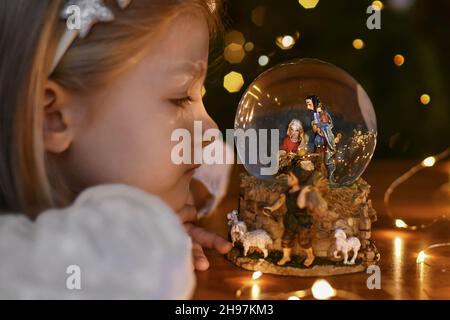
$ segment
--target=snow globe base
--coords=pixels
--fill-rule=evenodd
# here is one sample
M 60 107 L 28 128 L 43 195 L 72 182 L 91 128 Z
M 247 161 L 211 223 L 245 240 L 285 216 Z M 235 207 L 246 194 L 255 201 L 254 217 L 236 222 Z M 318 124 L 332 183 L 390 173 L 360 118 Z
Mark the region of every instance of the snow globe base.
M 290 243 L 286 244 L 289 212 L 289 206 L 285 204 L 269 213 L 264 209 L 279 200 L 281 195 L 289 192 L 289 173 L 281 173 L 273 180 L 262 180 L 245 173 L 241 174 L 240 187 L 239 209 L 228 214 L 231 239 L 234 243 L 233 249 L 227 254 L 227 258 L 241 268 L 272 274 L 307 277 L 346 274 L 365 271 L 368 265 L 376 264 L 380 256 L 374 243 L 371 239 L 372 224 L 378 218 L 369 198 L 370 186 L 361 178 L 351 185 L 334 187 L 318 171 L 308 172 L 300 170 L 299 178 L 305 192 L 300 193 L 302 205 L 311 217 L 312 222 L 306 235 L 300 231 L 291 232 Z M 269 235 L 271 241 L 264 243 L 264 239 L 241 239 L 235 225 L 245 226 L 247 235 L 258 230 Z M 352 248 L 346 244 L 352 240 L 359 242 L 359 248 Z M 337 229 L 344 232 L 346 239 L 337 239 Z M 313 260 L 308 261 L 308 250 L 312 251 Z M 339 241 L 344 244 L 344 248 L 339 247 Z M 288 259 L 283 259 L 286 255 L 287 250 L 289 254 Z M 246 253 L 244 245 L 248 247 Z M 351 258 L 356 254 L 353 262 Z

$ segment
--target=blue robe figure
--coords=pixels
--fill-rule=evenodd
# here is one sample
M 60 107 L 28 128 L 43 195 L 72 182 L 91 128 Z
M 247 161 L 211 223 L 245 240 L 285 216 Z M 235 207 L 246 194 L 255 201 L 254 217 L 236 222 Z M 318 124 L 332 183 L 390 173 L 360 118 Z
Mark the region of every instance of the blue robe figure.
M 305 101 L 308 111 L 306 115 L 306 119 L 305 132 L 307 134 L 308 138 L 307 145 L 308 153 L 312 154 L 313 153 L 315 152 L 315 140 L 316 134 L 313 130 L 312 125 L 314 122 L 314 117 L 318 106 L 320 102 L 319 98 L 314 95 L 313 95 L 306 97 Z
M 312 111 L 313 119 L 311 126 L 314 132 L 310 137 L 308 145 L 309 152 L 320 153 L 324 153 L 324 162 L 327 168 L 328 178 L 332 184 L 335 182 L 334 177 L 335 168 L 334 157 L 336 150 L 335 137 L 332 131 L 333 127 L 333 122 L 329 113 L 324 109 L 317 96 L 309 96 L 305 99 L 308 110 Z

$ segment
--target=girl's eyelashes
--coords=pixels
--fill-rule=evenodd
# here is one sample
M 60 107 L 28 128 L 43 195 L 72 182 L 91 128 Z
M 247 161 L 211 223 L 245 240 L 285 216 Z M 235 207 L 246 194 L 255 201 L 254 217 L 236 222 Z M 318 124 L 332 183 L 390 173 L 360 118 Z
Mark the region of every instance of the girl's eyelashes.
M 182 98 L 172 99 L 170 100 L 173 104 L 179 107 L 184 107 L 190 104 L 193 100 L 191 97 L 187 96 Z

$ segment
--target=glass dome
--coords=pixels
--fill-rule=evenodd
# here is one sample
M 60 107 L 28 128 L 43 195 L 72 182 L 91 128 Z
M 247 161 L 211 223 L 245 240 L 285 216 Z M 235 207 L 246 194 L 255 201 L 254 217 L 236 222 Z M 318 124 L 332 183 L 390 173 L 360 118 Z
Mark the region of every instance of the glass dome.
M 266 158 L 283 150 L 304 156 L 323 153 L 323 158 L 330 173 L 329 179 L 339 185 L 347 185 L 356 181 L 362 174 L 370 161 L 375 149 L 377 132 L 376 116 L 370 99 L 365 91 L 357 81 L 345 71 L 329 63 L 314 59 L 301 59 L 280 64 L 262 73 L 248 88 L 240 101 L 235 118 L 235 132 L 246 132 L 250 129 L 254 129 L 255 135 L 246 135 L 246 139 L 235 139 L 239 160 L 250 174 L 260 178 L 273 177 L 277 172 L 262 174 L 262 168 L 270 166 Z M 299 139 L 289 130 L 300 127 Z M 278 129 L 278 136 L 271 134 L 271 129 Z M 275 141 L 278 150 L 269 147 Z M 269 146 L 263 147 L 266 139 Z

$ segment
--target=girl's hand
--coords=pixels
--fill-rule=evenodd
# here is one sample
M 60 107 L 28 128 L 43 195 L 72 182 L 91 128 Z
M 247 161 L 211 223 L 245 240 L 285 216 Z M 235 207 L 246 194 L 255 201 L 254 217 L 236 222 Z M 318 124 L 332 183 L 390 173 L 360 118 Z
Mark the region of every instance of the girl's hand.
M 222 254 L 225 254 L 232 249 L 232 244 L 223 238 L 194 224 L 197 220 L 197 211 L 194 205 L 190 204 L 186 204 L 178 213 L 181 221 L 184 225 L 187 233 L 191 236 L 193 244 L 193 249 L 194 266 L 196 270 L 203 271 L 209 269 L 209 262 L 203 250 L 203 247 L 212 248 Z

